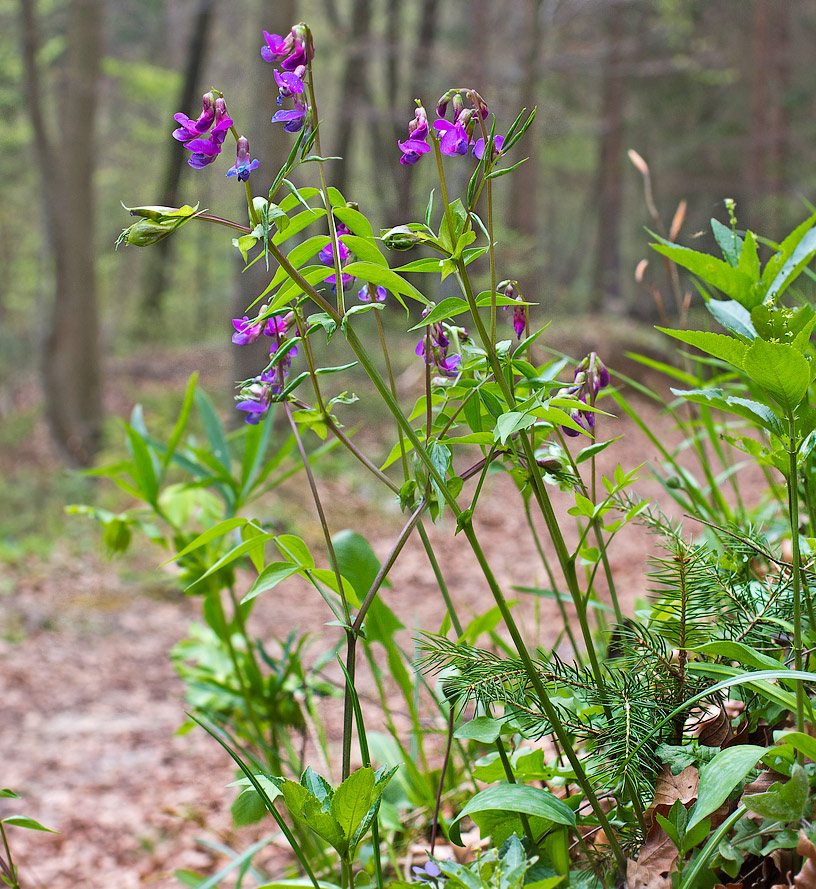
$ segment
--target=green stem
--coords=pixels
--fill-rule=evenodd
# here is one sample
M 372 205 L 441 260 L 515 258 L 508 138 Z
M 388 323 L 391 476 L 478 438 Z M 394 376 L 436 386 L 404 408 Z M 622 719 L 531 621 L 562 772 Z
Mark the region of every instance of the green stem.
M 575 774 L 576 781 L 582 790 L 606 836 L 619 869 L 624 872 L 626 865 L 626 858 L 610 823 L 595 793 L 554 706 L 551 702 L 501 590 L 477 539 L 471 522 L 468 520 L 464 522 L 463 530 L 476 556 L 492 594 L 515 645 L 545 716 L 549 722 Z
M 446 582 L 440 568 L 430 541 L 422 523 L 423 522 L 419 522 L 417 528 L 419 535 L 435 576 L 438 585 L 444 601 L 454 630 L 460 639 L 464 633 L 464 629 L 459 619 L 451 598 Z
M 508 783 L 513 784 L 517 783 L 501 737 L 499 735 L 495 742 L 498 754 L 507 779 Z M 530 845 L 531 851 L 536 849 L 536 844 L 527 815 L 523 813 L 519 813 L 523 829 Z
M 12 889 L 19 889 L 19 882 L 16 877 L 15 870 L 5 830 L 1 820 L 0 823 L 0 833 L 5 851 L 9 876 L 13 881 L 10 885 Z
M 803 653 L 801 615 L 801 584 L 800 567 L 798 479 L 797 456 L 798 449 L 793 412 L 788 411 L 789 443 L 788 449 L 789 463 L 787 480 L 792 548 L 793 620 L 793 632 L 794 666 L 797 671 L 803 671 Z M 804 687 L 801 680 L 796 680 L 796 689 L 797 730 L 801 732 L 805 732 L 804 707 Z
M 248 210 L 250 219 L 254 228 L 256 226 L 261 222 L 256 211 L 250 185 L 248 178 L 245 182 Z

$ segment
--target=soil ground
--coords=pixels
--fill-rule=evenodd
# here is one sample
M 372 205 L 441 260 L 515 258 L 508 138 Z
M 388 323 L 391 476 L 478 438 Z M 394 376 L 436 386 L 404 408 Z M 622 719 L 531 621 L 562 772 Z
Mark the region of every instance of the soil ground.
M 222 843 L 240 850 L 271 831 L 268 823 L 236 832 L 230 821 L 233 769 L 224 752 L 200 730 L 180 737 L 173 734 L 184 719 L 183 689 L 166 655 L 197 616 L 199 602 L 176 595 L 155 567 L 163 559 L 160 551 L 142 546 L 116 562 L 57 542 L 46 558 L 12 566 L 5 574 L 0 601 L 0 784 L 25 796 L 23 801 L 0 800 L 0 814 L 25 812 L 58 831 L 55 835 L 10 828 L 12 848 L 25 886 L 53 889 L 121 889 L 178 887 L 173 870 L 187 868 L 211 874 L 228 860 L 210 844 Z M 490 476 L 476 514 L 475 527 L 502 586 L 547 584 L 514 487 L 507 475 Z M 400 527 L 401 514 L 390 502 L 372 506 L 368 484 L 335 478 L 324 468 L 320 480 L 333 530 L 350 527 L 367 535 L 379 557 L 385 557 Z M 437 631 L 445 614 L 424 552 L 412 540 L 397 561 L 385 597 L 407 627 Z M 329 617 L 321 600 L 285 583 L 259 603 L 252 623 L 256 635 L 268 640 L 296 627 L 333 643 L 337 629 L 323 626 Z M 446 519 L 431 532 L 451 592 L 466 618 L 494 605 L 467 544 Z M 623 532 L 611 548 L 612 567 L 625 611 L 646 592 L 645 561 L 655 544 L 641 529 Z M 604 420 L 604 437 L 625 436 L 599 458 L 601 471 L 610 472 L 618 461 L 626 471 L 658 457 L 655 449 L 628 421 Z M 130 382 L 110 404 L 111 411 L 124 415 L 141 386 L 160 385 L 179 376 L 177 367 L 157 361 L 119 366 L 115 373 Z M 529 637 L 544 645 L 554 643 L 561 621 L 552 600 L 541 600 L 537 615 L 530 596 L 516 606 Z M 59 466 L 39 425 L 24 445 L 1 457 L 5 473 L 27 461 L 48 474 Z M 302 481 L 292 481 L 279 491 L 286 504 L 287 530 L 317 542 L 320 530 L 308 515 Z M 645 421 L 669 440 L 678 435 L 649 402 L 637 403 Z M 645 468 L 635 490 L 669 510 L 671 506 Z M 340 701 L 323 707 L 332 745 L 339 746 Z M 270 847 L 255 859 L 259 866 L 279 867 L 281 853 Z M 556 509 L 569 525 L 567 498 L 553 488 Z M 761 480 L 750 477 L 743 487 L 761 489 Z M 214 380 L 224 369 L 216 366 L 208 372 Z

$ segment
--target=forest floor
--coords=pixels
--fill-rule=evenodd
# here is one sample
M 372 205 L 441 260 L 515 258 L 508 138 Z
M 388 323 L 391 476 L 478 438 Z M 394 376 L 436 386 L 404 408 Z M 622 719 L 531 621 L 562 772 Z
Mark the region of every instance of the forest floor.
M 142 544 L 116 560 L 106 560 L 94 546 L 91 533 L 52 540 L 42 553 L 22 551 L 7 559 L 0 586 L 0 784 L 25 796 L 23 801 L 0 800 L 0 815 L 24 812 L 59 832 L 49 834 L 10 828 L 11 844 L 24 886 L 54 889 L 177 888 L 176 868 L 212 874 L 228 860 L 213 844 L 241 849 L 272 832 L 268 823 L 236 831 L 230 823 L 234 770 L 225 753 L 205 733 L 174 734 L 185 719 L 183 690 L 167 655 L 170 648 L 186 635 L 199 610 L 199 602 L 174 592 L 171 576 L 155 568 L 167 556 Z M 491 475 L 476 513 L 475 528 L 503 587 L 547 585 L 526 524 L 522 504 L 508 475 Z M 367 481 L 334 472 L 328 460 L 318 476 L 332 530 L 348 527 L 366 535 L 380 558 L 385 556 L 399 530 L 402 516 L 391 502 L 374 502 Z M 411 541 L 396 563 L 385 598 L 406 627 L 437 631 L 445 613 L 423 550 Z M 327 610 L 318 596 L 304 596 L 295 582 L 261 598 L 251 621 L 255 635 L 268 641 L 295 628 L 314 633 L 319 641 L 335 643 L 338 629 L 325 626 Z M 455 600 L 467 620 L 494 605 L 469 548 L 447 518 L 431 532 L 442 568 Z M 110 412 L 121 415 L 150 387 L 180 386 L 195 356 L 172 360 L 155 357 L 116 366 Z M 629 528 L 615 540 L 609 556 L 625 611 L 647 594 L 646 560 L 656 543 L 640 528 Z M 0 451 L 0 470 L 4 475 L 26 470 L 55 479 L 62 472 L 39 421 L 21 441 Z M 628 420 L 603 420 L 603 437 L 624 436 L 599 457 L 600 470 L 609 474 L 619 462 L 626 471 L 659 458 L 655 448 Z M 521 595 L 516 609 L 529 640 L 552 646 L 560 623 L 554 602 Z M 317 544 L 320 530 L 303 501 L 302 480 L 294 479 L 277 491 L 287 530 Z M 670 420 L 644 400 L 636 403 L 643 419 L 669 442 L 679 440 Z M 671 503 L 645 466 L 634 489 L 643 497 L 653 497 L 671 515 Z M 321 708 L 332 747 L 339 748 L 341 701 L 329 699 Z M 255 857 L 256 865 L 274 872 L 282 859 L 274 844 Z M 568 528 L 567 498 L 553 488 L 556 508 Z M 764 482 L 750 474 L 740 487 L 759 496 Z M 216 361 L 203 378 L 207 384 L 227 372 Z M 339 670 L 326 669 L 330 679 L 337 682 Z

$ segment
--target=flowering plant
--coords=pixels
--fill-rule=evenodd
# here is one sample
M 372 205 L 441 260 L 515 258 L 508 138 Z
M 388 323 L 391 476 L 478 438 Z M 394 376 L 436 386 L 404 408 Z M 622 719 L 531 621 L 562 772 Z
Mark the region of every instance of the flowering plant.
M 430 800 L 430 860 L 412 871 L 417 881 L 458 886 L 574 886 L 661 885 L 676 870 L 681 889 L 692 889 L 708 867 L 732 875 L 724 838 L 746 811 L 794 824 L 813 811 L 802 755 L 816 755 L 805 727 L 812 706 L 804 692 L 815 623 L 799 533 L 800 481 L 815 524 L 816 414 L 807 404 L 815 366 L 809 347 L 816 311 L 777 306 L 779 297 L 816 253 L 813 217 L 786 239 L 761 271 L 755 236 L 714 229 L 725 258 L 719 261 L 658 238 L 656 249 L 730 297 L 707 304 L 728 333 L 665 331 L 711 356 L 736 394 L 704 384 L 677 394 L 703 409 L 690 422 L 713 433 L 721 453 L 712 407 L 752 423 L 766 442 L 721 433 L 784 476 L 791 561 L 775 557 L 755 528 L 729 531 L 734 514 L 717 487 L 705 447 L 698 448 L 711 495 L 705 522 L 721 534 L 716 545 L 693 543 L 661 513 L 630 492 L 638 470 L 598 473 L 595 458 L 613 443 L 596 438 L 607 414 L 598 404 L 609 393 L 632 416 L 599 354 L 592 352 L 572 367 L 572 382 L 558 381 L 569 359 L 535 359 L 543 328 L 531 331 L 531 303 L 514 279 L 499 280 L 493 217 L 493 183 L 523 162 L 504 165 L 536 114 L 521 112 L 500 136 L 489 105 L 473 88 L 453 88 L 438 100 L 433 124 L 418 100 L 398 163 L 410 168 L 432 154 L 438 171 L 441 208 L 430 198 L 424 218 L 376 234 L 365 213 L 326 182 L 313 80 L 314 41 L 305 23 L 283 36 L 266 33 L 261 58 L 275 66 L 279 121 L 295 142 L 266 196 L 253 195 L 249 144 L 227 115 L 224 94 L 211 90 L 196 121 L 179 112 L 174 136 L 192 152 L 189 164 L 199 170 L 216 162 L 229 131 L 236 140 L 236 161 L 226 174 L 245 185 L 246 223 L 184 208 L 134 208 L 140 219 L 119 241 L 144 246 L 192 220 L 226 227 L 247 263 L 266 256 L 274 267 L 268 285 L 232 328 L 233 345 L 269 340 L 269 363 L 239 385 L 236 408 L 245 415 L 247 449 L 228 515 L 186 542 L 177 557 L 186 558 L 240 530 L 242 539 L 208 564 L 188 564 L 193 586 L 208 589 L 210 618 L 228 646 L 255 598 L 295 575 L 312 586 L 331 610 L 345 651 L 343 733 L 338 786 L 307 768 L 298 779 L 263 769 L 255 746 L 265 744 L 261 725 L 243 746 L 210 713 L 193 716 L 223 745 L 243 772 L 245 790 L 275 818 L 314 889 L 339 866 L 339 884 L 351 887 L 363 869 L 382 888 L 387 880 L 380 829 L 383 805 L 401 759 L 415 786 L 428 786 L 392 725 L 395 758 L 376 770 L 355 676 L 361 646 L 381 681 L 371 643 L 383 644 L 397 683 L 405 668 L 391 637 L 399 621 L 378 597 L 391 568 L 415 533 L 426 552 L 448 614 L 441 629 L 420 639 L 422 667 L 443 676 L 441 709 L 448 723 L 447 751 Z M 556 652 L 531 652 L 483 548 L 475 518 L 489 471 L 510 474 L 549 579 L 555 600 L 574 659 L 568 662 Z M 331 534 L 308 446 L 309 431 L 338 442 L 400 505 L 406 520 L 383 564 L 361 538 Z M 285 415 L 323 537 L 325 568 L 301 539 L 272 533 L 238 511 L 258 467 L 259 441 L 275 408 Z M 462 621 L 423 523 L 447 513 L 472 551 L 510 641 L 501 640 L 501 651 L 479 649 Z M 395 426 L 393 448 L 381 466 L 360 448 L 332 411 L 350 400 L 344 391 L 331 395 L 323 378 L 351 368 L 320 366 L 322 336 L 342 335 Z M 623 617 L 608 548 L 619 532 L 635 520 L 662 534 L 669 556 L 654 561 L 655 607 L 645 623 Z M 392 303 L 422 309 L 413 331 L 425 383 L 411 409 L 400 403 L 382 317 Z M 468 765 L 471 776 L 493 785 L 470 793 L 454 818 L 443 818 L 442 799 L 454 739 L 492 748 L 493 760 Z M 129 428 L 133 469 L 145 499 L 160 514 L 159 489 L 184 429 L 182 420 L 166 450 Z M 781 745 L 728 744 L 736 733 L 715 735 L 697 708 L 708 707 L 732 730 L 722 693 L 738 694 L 744 737 L 782 723 L 778 707 L 795 712 L 796 730 L 780 736 Z M 471 866 L 433 858 L 438 833 L 459 845 L 459 821 L 469 815 L 493 847 Z M 760 761 L 786 774 L 788 790 L 746 795 L 716 824 L 712 820 Z M 708 501 L 688 471 L 653 437 L 678 474 L 667 488 L 697 515 Z M 453 277 L 460 293 L 435 303 L 407 279 L 407 273 Z M 229 489 L 231 460 L 222 435 L 212 434 L 220 467 L 208 482 Z M 447 163 L 472 165 L 464 195 L 452 199 L 445 175 Z M 577 534 L 570 538 L 549 494 L 555 486 L 568 493 Z M 234 591 L 234 565 L 246 557 L 258 574 L 241 600 Z M 591 610 L 607 609 L 616 622 L 601 646 L 588 620 Z M 694 773 L 694 798 L 680 796 L 671 768 L 681 762 Z M 291 171 L 308 162 L 317 165 L 318 186 L 296 188 Z M 361 334 L 360 316 L 374 313 L 380 357 Z M 416 249 L 426 254 L 393 268 L 388 256 Z M 309 226 L 321 227 L 287 253 L 282 245 Z M 216 581 L 230 572 L 228 618 Z M 525 744 L 548 737 L 548 759 Z M 652 841 L 659 842 L 664 869 L 654 872 Z M 558 577 L 541 539 L 536 520 L 545 528 Z M 513 309 L 505 337 L 498 309 Z M 475 286 L 479 259 L 486 259 L 481 292 Z M 355 731 L 362 768 L 352 770 Z M 759 653 L 747 643 L 773 635 Z M 251 688 L 241 688 L 252 723 Z M 609 604 L 598 596 L 598 579 L 604 578 Z M 267 561 L 265 546 L 276 546 L 280 559 Z M 586 446 L 571 450 L 567 437 Z M 307 835 L 321 854 L 310 854 Z

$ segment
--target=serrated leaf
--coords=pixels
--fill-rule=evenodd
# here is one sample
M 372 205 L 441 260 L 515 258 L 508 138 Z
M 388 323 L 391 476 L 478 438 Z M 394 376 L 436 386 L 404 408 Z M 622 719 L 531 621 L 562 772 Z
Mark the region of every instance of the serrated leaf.
M 350 840 L 371 806 L 375 779 L 373 768 L 365 767 L 352 772 L 347 779 L 340 784 L 335 791 L 331 803 L 331 813 L 343 830 L 347 840 Z
M 656 329 L 670 336 L 729 363 L 741 369 L 748 346 L 744 343 L 731 336 L 703 331 L 693 331 L 673 330 L 668 328 L 658 327 Z
M 781 343 L 771 342 L 756 338 L 747 349 L 743 363 L 743 371 L 789 412 L 801 402 L 806 393 L 810 380 L 810 365 L 806 358 L 793 346 Z
M 718 323 L 735 334 L 747 337 L 749 339 L 754 339 L 757 335 L 751 319 L 751 313 L 743 306 L 735 300 L 723 300 L 710 298 L 705 300 L 705 307 Z

